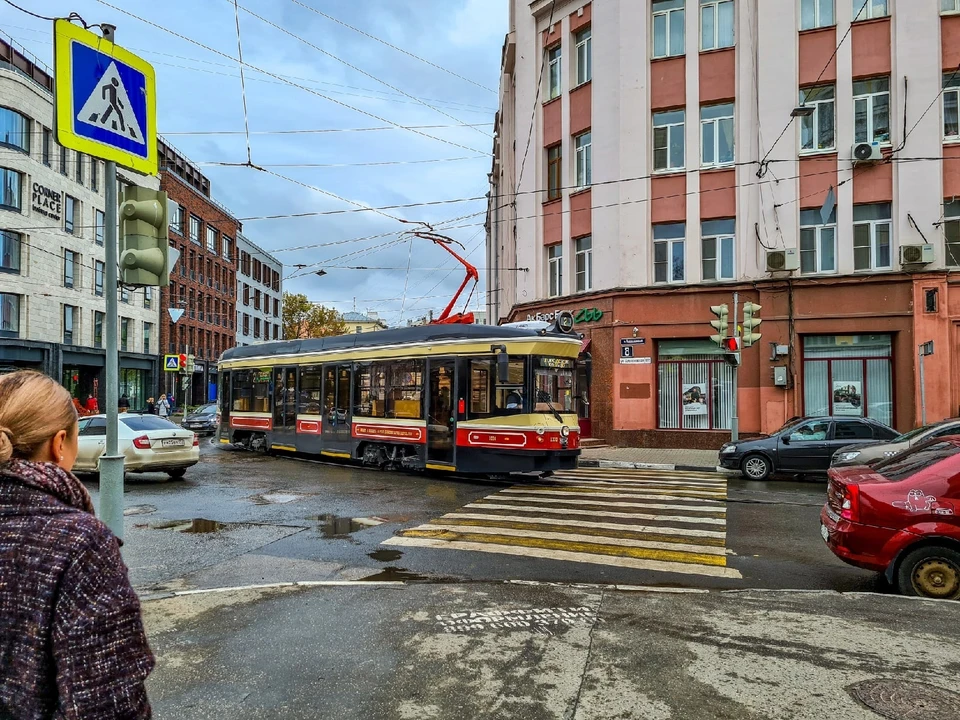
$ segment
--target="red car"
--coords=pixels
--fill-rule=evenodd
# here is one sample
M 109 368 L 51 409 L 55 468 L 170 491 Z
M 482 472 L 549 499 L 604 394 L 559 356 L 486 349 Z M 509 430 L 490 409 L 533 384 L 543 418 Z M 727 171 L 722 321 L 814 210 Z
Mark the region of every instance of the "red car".
M 941 599 L 960 599 L 960 435 L 935 439 L 868 466 L 837 467 L 829 470 L 828 499 L 821 512 L 821 534 L 832 552 L 849 564 L 882 573 L 902 594 Z

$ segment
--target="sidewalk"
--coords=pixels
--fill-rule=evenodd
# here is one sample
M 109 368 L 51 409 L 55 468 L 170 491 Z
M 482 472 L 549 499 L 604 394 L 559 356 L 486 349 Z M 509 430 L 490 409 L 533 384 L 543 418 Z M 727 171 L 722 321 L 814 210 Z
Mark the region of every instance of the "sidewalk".
M 625 448 L 603 447 L 603 448 L 583 449 L 580 460 L 580 467 L 589 467 L 629 468 L 710 472 L 718 472 L 718 454 L 716 450 L 669 449 L 657 448 Z

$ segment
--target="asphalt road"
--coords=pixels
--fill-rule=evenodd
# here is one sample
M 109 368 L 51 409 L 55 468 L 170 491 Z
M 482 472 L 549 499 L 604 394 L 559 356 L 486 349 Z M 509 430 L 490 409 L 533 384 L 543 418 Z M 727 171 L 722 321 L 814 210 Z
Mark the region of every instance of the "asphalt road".
M 166 591 L 301 581 L 358 580 L 486 581 L 515 580 L 728 589 L 773 589 L 884 590 L 877 576 L 842 564 L 820 540 L 818 514 L 824 498 L 824 482 L 771 480 L 760 484 L 708 474 L 586 470 L 533 484 L 389 473 L 283 457 L 267 457 L 203 443 L 202 461 L 179 482 L 162 475 L 127 475 L 124 555 L 135 587 L 148 596 Z M 86 483 L 96 497 L 96 481 Z

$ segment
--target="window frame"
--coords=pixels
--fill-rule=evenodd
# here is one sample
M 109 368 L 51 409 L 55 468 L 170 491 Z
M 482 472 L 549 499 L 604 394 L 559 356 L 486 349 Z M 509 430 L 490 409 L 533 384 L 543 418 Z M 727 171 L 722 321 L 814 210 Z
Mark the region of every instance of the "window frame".
M 62 277 L 63 287 L 72 289 L 76 287 L 78 283 L 77 272 L 78 258 L 78 254 L 70 249 L 64 248 L 62 258 L 63 262 L 62 271 Z M 70 272 L 68 274 L 68 267 Z
M 218 231 L 209 224 L 207 223 L 205 235 L 205 246 L 206 250 L 218 256 L 218 246 L 219 235 Z
M 941 0 L 941 4 L 940 15 L 949 15 L 956 14 L 960 13 L 960 0 Z M 952 3 L 953 7 L 948 9 L 943 6 L 948 2 Z
M 558 42 L 546 48 L 547 69 L 546 78 L 547 89 L 546 96 L 546 102 L 549 102 L 561 96 L 562 92 L 562 45 Z
M 723 168 L 735 165 L 736 159 L 736 108 L 735 103 L 718 103 L 720 104 L 703 105 L 700 109 L 700 122 L 701 168 Z M 729 160 L 722 161 L 719 157 L 719 139 L 722 127 L 721 123 L 729 120 L 731 128 L 731 156 Z M 704 131 L 708 125 L 712 127 L 713 137 L 713 150 L 712 159 L 708 161 L 706 157 L 707 144 L 704 139 Z M 721 116 L 708 118 L 703 117 L 704 109 L 727 107 L 731 108 L 729 116 L 725 114 Z
M 12 168 L 4 167 L 0 167 L 0 209 L 22 213 L 23 211 L 23 195 L 24 173 Z M 16 177 L 16 185 L 15 196 L 16 204 L 7 203 L 8 195 L 7 191 L 8 183 L 7 177 Z M 8 199 L 14 199 L 12 193 Z
M 144 320 L 143 325 L 143 336 L 142 340 L 143 348 L 143 354 L 147 355 L 151 354 L 151 347 L 153 324 Z
M 94 213 L 95 224 L 94 225 L 95 230 L 94 239 L 95 244 L 102 247 L 104 245 L 105 225 L 105 212 L 95 208 Z
M 944 246 L 944 262 L 947 267 L 954 268 L 960 268 L 960 202 L 943 202 L 943 209 L 944 221 L 941 228 Z M 951 258 L 956 261 L 951 264 Z
M 0 273 L 15 275 L 20 275 L 22 272 L 24 235 L 14 230 L 0 229 Z M 6 255 L 12 259 L 9 264 L 5 264 L 3 259 Z M 4 254 L 4 248 L 8 247 L 13 248 Z
M 547 247 L 547 291 L 548 297 L 560 297 L 563 293 L 563 246 L 561 242 Z
M 837 136 L 836 127 L 836 90 L 834 84 L 823 85 L 801 88 L 799 92 L 799 105 L 814 108 L 813 115 L 801 117 L 798 126 L 800 136 L 799 143 L 799 151 L 801 155 L 808 155 L 835 152 Z M 827 105 L 831 105 L 832 127 L 832 139 L 829 145 L 821 146 L 821 137 L 823 129 L 821 125 L 823 109 Z M 808 98 L 805 94 L 817 91 L 823 91 L 828 89 L 832 92 L 832 96 L 828 98 Z M 804 133 L 808 125 L 814 145 L 810 147 L 804 147 Z
M 19 337 L 20 327 L 20 317 L 22 301 L 23 296 L 17 293 L 8 293 L 0 292 L 0 337 L 12 339 Z M 3 320 L 6 307 L 11 306 L 7 322 L 10 327 L 4 330 Z
M 855 89 L 853 96 L 853 117 L 854 123 L 853 134 L 855 143 L 865 142 L 870 144 L 877 143 L 882 147 L 892 145 L 892 133 L 890 107 L 891 94 L 890 89 L 890 76 L 878 76 L 856 80 L 853 84 L 855 88 L 857 84 L 879 80 L 886 80 L 888 88 L 884 91 L 877 91 L 857 94 Z M 886 95 L 887 105 L 887 140 L 877 140 L 874 127 L 875 113 L 875 99 Z M 857 101 L 866 101 L 867 105 L 866 120 L 866 139 L 857 139 Z
M 41 158 L 42 164 L 48 167 L 52 167 L 51 155 L 52 143 L 52 132 L 49 128 L 43 127 L 42 130 L 42 143 Z
M 574 156 L 575 178 L 576 190 L 579 191 L 588 188 L 592 185 L 592 138 L 591 131 L 589 130 L 574 136 Z
M 593 289 L 592 275 L 593 265 L 592 259 L 593 253 L 592 235 L 587 235 L 574 239 L 575 265 L 574 264 L 575 278 L 575 284 L 576 292 L 586 292 Z
M 685 146 L 685 108 L 661 111 L 652 114 L 652 125 L 653 129 L 652 138 L 653 146 L 652 150 L 653 166 L 653 171 L 665 173 L 678 172 L 685 170 L 685 161 L 686 157 Z M 666 130 L 666 146 L 662 149 L 666 156 L 666 167 L 657 167 L 657 154 L 658 150 L 657 135 L 657 130 Z M 680 165 L 674 166 L 672 157 L 673 137 L 675 132 L 679 132 L 681 140 L 680 151 L 682 157 Z M 663 122 L 664 116 L 678 114 L 683 118 L 678 122 Z M 658 116 L 662 118 L 658 125 Z
M 955 71 L 948 74 L 943 73 L 943 90 L 941 104 L 943 132 L 943 137 L 945 142 L 960 142 L 960 74 Z M 952 133 L 948 133 L 947 126 L 947 101 L 948 97 L 953 98 L 956 131 Z M 958 4 L 960 7 L 960 0 L 955 0 Z M 956 12 L 960 15 L 960 9 Z
M 699 0 L 699 16 L 700 52 L 707 52 L 735 47 L 736 43 L 736 8 L 733 0 Z M 734 15 L 732 26 L 732 35 L 728 44 L 721 44 L 719 19 L 721 6 L 732 6 Z M 705 8 L 713 8 L 713 44 L 707 48 L 704 42 L 705 35 L 704 30 L 704 12 Z
M 861 11 L 857 9 L 860 5 L 860 0 L 852 0 L 852 5 L 851 12 L 856 13 L 853 17 L 852 22 L 861 22 L 890 16 L 890 4 L 889 0 L 867 0 Z M 877 2 L 883 2 L 884 10 L 882 14 L 874 14 L 874 4 Z
M 671 7 L 658 10 L 656 6 L 656 0 L 651 4 L 651 58 L 655 60 L 674 57 L 681 57 L 685 55 L 686 36 L 685 29 L 686 22 L 685 3 L 679 7 Z M 660 16 L 664 18 L 664 47 L 665 51 L 662 55 L 657 53 L 657 20 Z M 674 21 L 679 22 L 680 26 L 680 49 L 674 48 L 672 43 L 673 35 L 672 31 Z M 674 16 L 679 13 L 679 20 Z
M 34 122 L 30 117 L 9 106 L 0 106 L 0 113 L 10 113 L 21 125 L 20 129 L 15 129 L 9 134 L 0 138 L 0 147 L 6 148 L 30 155 L 32 143 L 31 144 L 32 129 Z M 15 138 L 18 134 L 21 138 L 22 144 L 9 140 L 11 136 Z
M 804 223 L 804 214 L 809 211 L 801 210 L 800 219 L 799 251 L 800 255 L 800 274 L 810 276 L 815 275 L 838 274 L 838 231 L 835 210 L 828 223 Z M 814 231 L 814 247 L 812 251 L 815 259 L 815 269 L 811 271 L 803 271 L 804 254 L 812 252 L 803 248 L 803 237 L 804 231 Z M 823 234 L 824 230 L 833 230 L 833 269 L 824 269 L 823 262 Z M 819 214 L 819 210 L 812 211 Z
M 80 344 L 74 342 L 75 338 L 75 333 L 77 332 L 76 321 L 77 307 L 69 304 L 63 304 L 62 321 L 62 340 L 64 345 L 71 345 Z
M 63 226 L 64 232 L 73 235 L 77 229 L 76 225 L 77 207 L 79 203 L 78 199 L 65 193 L 64 196 L 64 209 Z
M 736 280 L 736 235 L 735 230 L 733 233 L 701 234 L 701 282 L 724 282 Z M 729 249 L 730 256 L 729 260 L 730 272 L 728 277 L 723 274 L 725 249 Z M 708 261 L 706 249 L 707 242 L 714 242 L 714 257 Z M 713 262 L 713 277 L 707 277 L 706 267 L 708 262 Z
M 130 319 L 122 317 L 120 319 L 120 350 L 126 352 L 128 351 L 130 336 L 129 327 Z
M 800 0 L 799 11 L 798 26 L 801 32 L 826 28 L 836 26 L 836 11 L 835 0 L 828 0 L 832 15 L 830 23 L 824 23 L 821 17 L 821 10 L 822 0 Z M 812 3 L 814 12 L 814 24 L 809 27 L 803 27 L 803 20 L 804 18 L 803 5 L 808 2 Z
M 93 346 L 96 348 L 103 348 L 103 333 L 105 321 L 105 313 L 100 311 L 95 310 L 93 314 Z
M 90 190 L 96 193 L 99 193 L 99 160 L 91 155 L 90 157 Z
M 547 201 L 553 201 L 561 198 L 563 189 L 562 172 L 563 155 L 561 142 L 556 145 L 546 148 L 547 156 Z
M 893 253 L 894 245 L 892 216 L 888 218 L 853 221 L 854 235 L 854 272 L 871 272 L 892 270 L 894 263 Z M 858 226 L 864 226 L 869 228 L 870 267 L 856 267 L 856 252 L 859 246 L 856 245 L 856 230 Z M 888 231 L 888 244 L 889 264 L 881 266 L 877 264 L 879 246 L 877 234 L 877 228 L 886 224 Z M 857 206 L 854 206 L 855 211 Z
M 202 219 L 191 213 L 189 217 L 189 238 L 192 243 L 202 247 L 202 241 L 201 237 L 202 231 Z M 196 234 L 193 232 L 196 227 Z
M 169 228 L 174 232 L 182 237 L 184 234 L 184 209 L 182 205 L 172 200 L 169 200 L 170 216 Z
M 104 294 L 105 262 L 98 260 L 94 260 L 94 295 L 101 298 Z
M 574 38 L 576 65 L 576 87 L 580 87 L 592 80 L 592 37 L 591 26 L 588 25 L 575 33 Z
M 83 165 L 83 153 L 77 151 L 75 154 L 75 179 L 78 184 L 83 185 L 84 180 Z
M 685 244 L 686 240 L 686 223 L 661 223 L 653 225 L 653 267 L 654 271 L 653 284 L 659 285 L 672 284 L 682 284 L 686 282 Z M 657 238 L 658 228 L 664 232 L 675 232 L 667 228 L 681 228 L 683 233 L 679 236 L 669 235 Z M 678 244 L 680 252 L 681 264 L 681 277 L 676 277 L 676 269 L 675 264 Z M 657 255 L 658 245 L 665 247 L 666 251 L 665 259 L 657 262 Z M 666 272 L 663 280 L 656 279 L 658 266 L 663 266 Z

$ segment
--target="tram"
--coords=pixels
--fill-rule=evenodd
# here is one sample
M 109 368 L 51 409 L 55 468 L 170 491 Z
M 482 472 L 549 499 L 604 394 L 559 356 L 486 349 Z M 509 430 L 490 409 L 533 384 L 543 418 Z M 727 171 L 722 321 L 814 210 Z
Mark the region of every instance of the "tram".
M 573 331 L 573 317 L 562 313 L 554 323 L 522 323 L 500 326 L 437 324 L 352 335 L 266 343 L 226 350 L 219 362 L 220 400 L 219 441 L 258 451 L 282 451 L 350 460 L 385 469 L 433 470 L 482 475 L 549 472 L 576 467 L 581 446 L 576 404 L 585 400 L 586 387 L 578 389 L 578 357 L 582 341 Z

